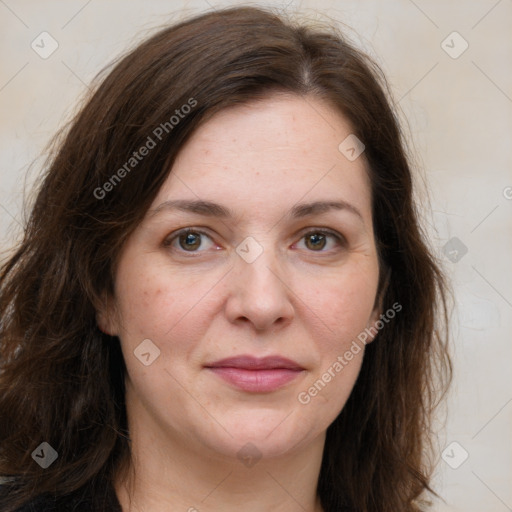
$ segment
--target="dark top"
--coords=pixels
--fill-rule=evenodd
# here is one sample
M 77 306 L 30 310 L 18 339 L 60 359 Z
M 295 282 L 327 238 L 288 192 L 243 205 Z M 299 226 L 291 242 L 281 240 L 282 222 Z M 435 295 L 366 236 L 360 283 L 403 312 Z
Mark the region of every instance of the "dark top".
M 88 485 L 77 491 L 68 495 L 59 497 L 51 496 L 41 496 L 19 508 L 14 512 L 123 512 L 113 486 L 109 483 L 103 482 L 103 486 L 99 483 Z M 8 485 L 1 484 L 0 487 L 0 511 L 3 512 L 9 503 L 9 492 Z M 354 510 L 341 504 L 332 503 L 329 507 L 325 508 L 326 512 L 355 512 Z
M 16 509 L 16 512 L 118 512 L 122 512 L 120 504 L 115 493 L 114 489 L 111 485 L 107 484 L 101 490 L 97 489 L 94 490 L 88 486 L 77 491 L 69 495 L 59 497 L 43 495 L 27 503 L 20 508 Z M 4 507 L 9 504 L 9 495 L 8 486 L 2 485 L 0 488 L 0 510 L 4 510 Z

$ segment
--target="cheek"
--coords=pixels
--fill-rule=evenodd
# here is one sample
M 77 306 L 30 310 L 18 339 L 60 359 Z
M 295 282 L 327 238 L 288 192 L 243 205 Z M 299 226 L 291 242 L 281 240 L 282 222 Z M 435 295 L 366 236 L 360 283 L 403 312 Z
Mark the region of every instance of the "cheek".
M 333 421 L 346 402 L 357 379 L 363 360 L 365 344 L 358 338 L 367 326 L 373 310 L 377 286 L 378 271 L 376 266 L 368 266 L 364 268 L 353 266 L 322 280 L 321 284 L 303 288 L 301 298 L 306 306 L 303 310 L 307 316 L 305 324 L 314 343 L 318 364 L 297 396 L 299 402 L 307 406 L 310 414 L 317 415 L 325 422 Z
M 308 322 L 311 327 L 310 336 L 314 343 L 317 364 L 298 392 L 296 398 L 299 403 L 305 407 L 304 414 L 316 421 L 322 428 L 326 428 L 336 417 L 343 408 L 351 393 L 360 371 L 366 346 L 357 338 L 366 328 L 373 303 L 373 293 L 351 293 L 345 288 L 343 293 L 336 288 L 331 288 L 329 293 L 325 293 L 312 310 L 318 311 L 322 321 L 322 328 L 316 326 L 314 317 Z
M 358 335 L 367 325 L 373 312 L 376 295 L 378 274 L 373 268 L 357 269 L 350 269 L 328 277 L 313 287 L 305 287 L 303 292 L 300 296 L 304 303 L 313 313 L 311 317 L 317 316 L 323 325 L 323 331 L 326 335 L 326 340 L 338 347 L 342 343 Z
M 180 288 L 180 280 L 175 278 L 171 279 L 168 270 L 162 264 L 155 264 L 155 259 L 144 255 L 133 255 L 128 251 L 118 267 L 116 277 L 116 293 L 118 321 L 125 334 L 148 336 L 159 332 L 170 323 L 170 317 L 178 314 L 177 310 L 183 302 L 183 292 Z
M 149 338 L 154 337 L 165 328 L 169 329 L 170 317 L 176 311 L 177 301 L 177 296 L 159 279 L 150 275 L 140 275 L 135 279 L 128 278 L 121 281 L 123 277 L 120 273 L 119 280 L 122 284 L 117 288 L 119 321 L 123 336 L 131 338 Z
M 182 385 L 186 380 L 190 355 L 201 336 L 203 328 L 198 320 L 204 320 L 198 316 L 203 302 L 201 298 L 212 285 L 208 287 L 205 279 L 189 275 L 186 279 L 157 262 L 145 261 L 144 265 L 139 265 L 136 259 L 128 256 L 118 268 L 116 292 L 121 345 L 127 369 L 129 399 L 135 402 L 140 401 L 157 416 L 160 409 L 172 410 L 168 397 L 173 396 L 173 402 L 180 402 L 182 411 L 186 409 L 187 403 L 175 398 L 183 395 Z M 150 363 L 146 366 L 137 354 L 150 352 Z M 138 349 L 144 340 L 144 352 Z M 151 344 L 147 345 L 147 339 L 151 340 Z
M 179 272 L 173 272 L 165 265 L 156 260 L 152 262 L 145 260 L 144 264 L 138 264 L 137 259 L 127 257 L 124 261 L 130 263 L 119 266 L 116 278 L 116 291 L 119 329 L 122 337 L 122 343 L 126 351 L 134 349 L 142 340 L 149 338 L 158 346 L 163 355 L 191 350 L 193 343 L 183 343 L 183 340 L 194 340 L 200 336 L 209 320 L 208 313 L 213 307 L 211 303 L 216 294 L 209 295 L 209 290 L 214 291 L 215 283 L 219 281 L 219 277 L 206 272 L 194 274 L 189 271 L 185 276 Z M 145 258 L 139 258 L 141 263 Z

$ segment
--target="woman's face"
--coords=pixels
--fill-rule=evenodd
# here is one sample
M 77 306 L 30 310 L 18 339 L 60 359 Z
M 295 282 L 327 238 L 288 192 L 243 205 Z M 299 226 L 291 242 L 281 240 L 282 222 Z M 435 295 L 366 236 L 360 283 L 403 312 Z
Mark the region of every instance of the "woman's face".
M 378 263 L 371 218 L 370 186 L 363 157 L 348 159 L 338 147 L 352 132 L 347 121 L 318 98 L 276 95 L 264 101 L 222 111 L 197 130 L 180 154 L 145 218 L 125 244 L 117 269 L 113 310 L 100 312 L 100 325 L 119 336 L 127 368 L 127 409 L 131 426 L 159 439 L 232 458 L 247 450 L 247 442 L 263 457 L 281 455 L 319 439 L 342 409 L 356 381 L 365 350 L 355 351 L 353 342 L 361 332 L 379 317 L 375 305 L 378 277 Z

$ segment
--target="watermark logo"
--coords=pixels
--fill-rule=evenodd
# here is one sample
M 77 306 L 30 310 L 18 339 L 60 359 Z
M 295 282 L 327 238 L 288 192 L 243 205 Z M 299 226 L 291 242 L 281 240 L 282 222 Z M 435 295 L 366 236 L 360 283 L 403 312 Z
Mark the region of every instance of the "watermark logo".
M 341 153 L 350 161 L 354 161 L 365 151 L 365 146 L 363 142 L 354 134 L 350 134 L 339 144 L 338 148 Z
M 32 453 L 31 455 L 33 459 L 41 468 L 46 469 L 58 458 L 58 453 L 50 444 L 46 442 L 42 442 Z
M 160 355 L 160 349 L 149 339 L 145 339 L 134 349 L 134 354 L 139 360 L 143 365 L 148 366 L 152 364 Z
M 452 237 L 443 247 L 443 252 L 448 259 L 453 263 L 457 263 L 461 259 L 467 254 L 468 250 L 467 246 L 457 237 Z
M 354 339 L 349 349 L 345 351 L 343 355 L 339 355 L 336 360 L 327 369 L 308 389 L 299 393 L 297 397 L 299 402 L 304 405 L 310 404 L 312 398 L 318 395 L 326 386 L 330 382 L 342 371 L 363 348 L 367 343 L 369 339 L 373 339 L 381 329 L 395 317 L 397 313 L 402 310 L 402 305 L 396 302 L 384 313 L 380 317 L 374 324 L 358 334 L 357 339 Z
M 47 32 L 43 30 L 31 43 L 31 47 L 42 59 L 46 60 L 58 49 L 59 45 L 57 41 Z
M 171 133 L 175 126 L 190 113 L 197 104 L 197 100 L 193 98 L 189 98 L 189 100 L 178 109 L 175 109 L 175 115 L 173 115 L 166 121 L 161 123 L 153 129 L 152 134 L 148 136 L 146 140 L 124 163 L 103 185 L 95 188 L 93 192 L 94 197 L 99 200 L 103 199 L 110 192 L 150 153 L 167 134 Z
M 457 59 L 467 50 L 469 46 L 468 42 L 464 39 L 460 33 L 453 31 L 441 42 L 441 48 L 453 59 Z
M 160 141 L 168 134 L 179 124 L 181 120 L 185 118 L 192 110 L 193 108 L 197 106 L 197 101 L 193 98 L 189 98 L 189 100 L 178 109 L 175 110 L 175 115 L 170 116 L 169 120 L 162 123 L 155 128 L 152 133 L 156 138 Z
M 253 263 L 263 252 L 263 248 L 253 237 L 249 236 L 244 239 L 236 248 L 237 254 L 248 263 Z
M 260 450 L 252 443 L 248 441 L 237 453 L 237 457 L 246 467 L 251 468 L 262 458 L 262 454 Z
M 457 469 L 469 458 L 469 454 L 462 445 L 455 441 L 452 441 L 443 451 L 441 456 L 444 461 L 453 469 Z

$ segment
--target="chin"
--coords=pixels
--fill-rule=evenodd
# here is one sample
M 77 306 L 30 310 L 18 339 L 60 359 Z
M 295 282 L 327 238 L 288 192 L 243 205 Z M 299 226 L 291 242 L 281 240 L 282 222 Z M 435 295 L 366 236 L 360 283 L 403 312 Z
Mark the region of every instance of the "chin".
M 259 414 L 251 414 L 247 412 L 241 417 L 229 419 L 225 418 L 223 424 L 226 430 L 219 426 L 215 430 L 219 436 L 212 437 L 213 430 L 206 432 L 208 438 L 204 440 L 212 449 L 229 457 L 258 456 L 268 458 L 281 456 L 291 450 L 301 446 L 303 442 L 311 441 L 314 436 L 313 429 L 304 420 L 298 421 L 290 411 L 266 411 Z

